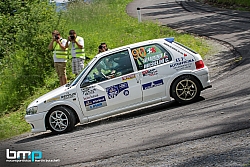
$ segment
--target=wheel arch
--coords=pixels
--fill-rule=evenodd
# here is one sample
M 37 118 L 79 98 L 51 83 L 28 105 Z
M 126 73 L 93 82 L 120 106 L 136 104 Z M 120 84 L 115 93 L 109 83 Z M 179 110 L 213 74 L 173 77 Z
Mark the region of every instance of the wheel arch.
M 196 79 L 199 84 L 199 86 L 203 89 L 202 83 L 201 82 L 198 78 L 198 77 L 192 74 L 182 74 L 182 75 L 175 77 L 171 82 L 169 91 L 170 97 L 172 97 L 173 99 L 172 90 L 171 92 L 173 85 L 173 83 L 179 78 L 185 76 L 191 76 L 195 78 L 193 79 Z
M 76 120 L 76 124 L 80 122 L 80 121 L 79 117 L 77 113 L 73 108 L 68 105 L 63 104 L 65 105 L 60 104 L 62 105 L 57 105 L 52 107 L 47 113 L 45 117 L 45 127 L 48 131 L 49 127 L 49 125 L 48 118 L 53 109 L 60 106 L 70 109 L 74 114 Z

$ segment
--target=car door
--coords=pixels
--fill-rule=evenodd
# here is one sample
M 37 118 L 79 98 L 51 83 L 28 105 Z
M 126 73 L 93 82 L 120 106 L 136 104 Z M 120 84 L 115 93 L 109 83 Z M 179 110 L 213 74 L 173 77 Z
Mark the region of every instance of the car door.
M 139 75 L 137 71 L 135 71 L 131 61 L 132 56 L 129 54 L 128 50 L 123 50 L 106 56 L 99 59 L 93 67 L 89 72 L 83 81 L 81 85 L 81 92 L 79 95 L 80 103 L 85 116 L 91 116 L 104 113 L 110 111 L 119 110 L 123 108 L 131 106 L 142 101 L 142 93 Z
M 171 60 L 171 57 L 169 53 L 165 50 L 158 44 L 149 44 L 151 45 L 147 45 L 134 48 L 131 49 L 132 54 L 134 58 L 135 63 L 139 71 L 142 87 L 143 97 L 143 101 L 148 101 L 156 99 L 160 99 L 165 96 L 166 96 L 166 85 L 167 81 L 165 76 L 162 75 L 162 71 L 167 71 L 167 69 L 161 68 L 163 65 Z

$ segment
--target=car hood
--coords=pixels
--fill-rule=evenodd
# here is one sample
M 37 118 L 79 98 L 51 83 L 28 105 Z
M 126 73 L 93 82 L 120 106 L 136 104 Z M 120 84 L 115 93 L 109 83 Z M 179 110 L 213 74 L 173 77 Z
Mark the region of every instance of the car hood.
M 29 104 L 28 108 L 33 106 L 37 106 L 42 103 L 45 103 L 58 100 L 60 99 L 60 95 L 66 92 L 67 90 L 68 92 L 69 87 L 65 87 L 67 86 L 66 85 L 62 86 L 49 92 L 33 101 L 33 102 Z

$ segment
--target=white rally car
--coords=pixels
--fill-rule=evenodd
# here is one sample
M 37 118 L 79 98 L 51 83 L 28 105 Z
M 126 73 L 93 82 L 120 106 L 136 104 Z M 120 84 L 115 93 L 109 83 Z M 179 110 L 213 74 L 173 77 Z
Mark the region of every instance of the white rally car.
M 28 123 L 32 125 L 32 132 L 40 132 L 50 130 L 56 133 L 63 133 L 72 130 L 77 123 L 85 123 L 141 108 L 150 105 L 175 99 L 178 103 L 186 104 L 196 101 L 199 96 L 201 91 L 211 86 L 208 69 L 205 65 L 200 55 L 194 51 L 174 41 L 174 38 L 162 38 L 133 44 L 121 47 L 104 52 L 95 56 L 77 78 L 69 84 L 64 85 L 42 96 L 34 101 L 28 106 L 25 118 Z

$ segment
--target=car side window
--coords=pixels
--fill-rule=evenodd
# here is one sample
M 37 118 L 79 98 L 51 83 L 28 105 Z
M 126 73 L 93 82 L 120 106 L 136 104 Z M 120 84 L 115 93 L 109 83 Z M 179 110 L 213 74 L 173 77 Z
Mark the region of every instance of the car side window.
M 125 51 L 124 51 L 112 54 L 102 58 L 98 61 L 90 71 L 88 75 L 85 78 L 82 84 L 82 85 L 86 86 L 91 84 L 96 83 L 110 79 L 127 74 L 133 72 L 133 69 L 131 61 L 128 50 L 127 50 Z
M 132 54 L 134 58 L 134 60 L 138 70 L 140 70 L 152 67 L 158 65 L 166 63 L 172 60 L 171 54 L 168 51 L 158 44 L 150 44 L 152 45 L 148 45 L 135 48 L 131 49 Z

